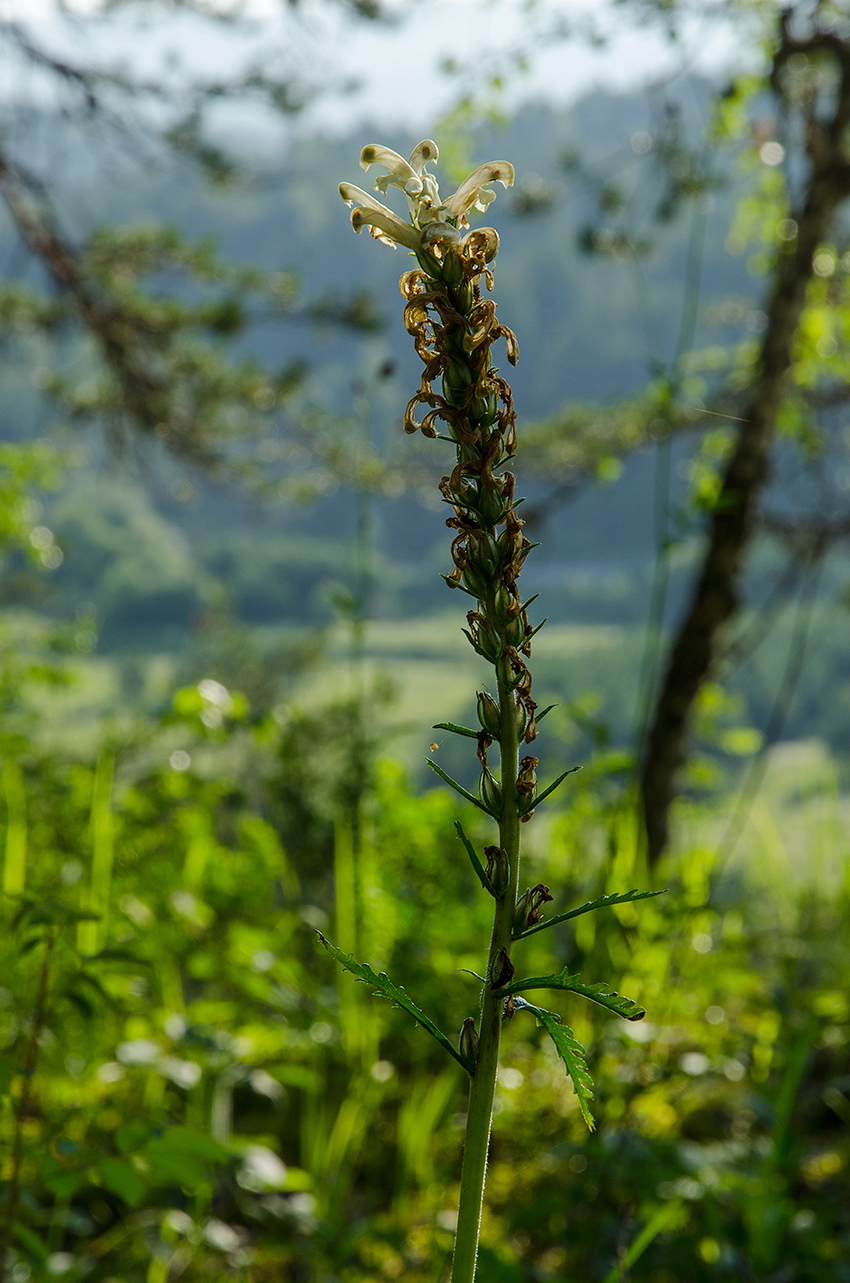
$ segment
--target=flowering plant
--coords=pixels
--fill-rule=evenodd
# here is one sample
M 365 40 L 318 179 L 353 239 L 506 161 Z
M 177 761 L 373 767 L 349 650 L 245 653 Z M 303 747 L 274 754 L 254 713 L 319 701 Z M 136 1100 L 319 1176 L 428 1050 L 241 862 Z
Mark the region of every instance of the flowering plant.
M 537 711 L 529 663 L 533 637 L 542 625 L 532 626 L 517 583 L 530 548 L 514 501 L 515 477 L 506 467 L 518 448 L 511 387 L 491 363 L 491 344 L 504 338 L 509 362 L 516 365 L 519 348 L 514 334 L 496 318 L 496 302 L 482 296 L 482 281 L 490 292 L 499 239 L 494 228 L 467 229 L 470 209 L 486 210 L 496 196 L 487 183 L 513 184 L 514 168 L 504 160 L 479 166 L 445 202 L 427 165 L 439 159 L 436 143 L 425 139 L 407 160 L 383 145 L 368 145 L 360 155 L 363 169 L 377 163 L 386 170 L 375 186 L 384 195 L 392 185 L 401 188 L 408 202 L 408 222 L 353 183 L 339 184 L 356 232 L 368 225 L 378 241 L 409 248 L 419 265 L 401 275 L 405 325 L 424 364 L 420 387 L 404 411 L 404 430 L 451 442 L 456 452 L 456 464 L 438 487 L 451 512 L 453 568 L 444 579 L 472 600 L 464 632 L 473 648 L 494 666 L 496 693 L 478 692 L 478 729 L 440 722 L 440 728 L 474 740 L 481 770 L 476 797 L 429 759 L 433 771 L 498 825 L 498 842 L 485 848 L 483 861 L 459 823 L 455 827 L 483 890 L 494 899 L 494 924 L 477 1015 L 465 1018 L 456 1047 L 399 985 L 322 940 L 346 969 L 410 1013 L 470 1075 L 471 1083 L 451 1283 L 473 1283 L 502 1027 L 519 1009 L 530 1012 L 549 1035 L 564 1062 L 585 1121 L 592 1128 L 592 1084 L 583 1049 L 559 1015 L 530 1003 L 522 994 L 544 987 L 578 994 L 629 1020 L 641 1020 L 646 1011 L 605 984 L 587 984 L 566 969 L 555 975 L 517 978 L 512 953 L 515 943 L 543 929 L 592 910 L 658 893 L 633 891 L 604 897 L 544 920 L 542 907 L 553 898 L 542 883 L 519 894 L 521 826 L 570 773 L 570 769 L 542 790 L 536 778 L 537 756 L 519 755 L 521 744 L 530 745 L 547 710 Z M 501 761 L 496 775 L 487 754 L 495 743 Z M 420 422 L 416 417 L 420 405 L 428 408 Z

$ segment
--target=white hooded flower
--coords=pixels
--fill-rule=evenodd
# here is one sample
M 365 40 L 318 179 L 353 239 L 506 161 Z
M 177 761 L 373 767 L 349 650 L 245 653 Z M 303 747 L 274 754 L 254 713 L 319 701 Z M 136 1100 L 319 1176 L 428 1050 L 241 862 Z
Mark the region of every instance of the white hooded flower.
M 340 194 L 345 202 L 352 208 L 351 221 L 355 231 L 359 233 L 364 226 L 371 226 L 373 236 L 392 247 L 397 243 L 405 245 L 415 252 L 420 246 L 419 233 L 413 225 L 402 220 L 395 213 L 372 196 L 353 184 L 343 182 L 339 184 Z
M 514 184 L 514 167 L 506 161 L 487 162 L 479 167 L 463 181 L 456 191 L 445 203 L 445 208 L 453 219 L 464 220 L 468 210 L 473 207 L 483 212 L 496 199 L 496 193 L 484 185 L 496 181 L 501 182 L 505 188 Z
M 389 172 L 376 180 L 375 188 L 385 195 L 391 185 L 401 188 L 407 199 L 410 222 L 405 222 L 379 201 L 352 183 L 340 183 L 340 195 L 352 209 L 351 220 L 356 232 L 369 225 L 373 236 L 389 245 L 402 244 L 415 251 L 461 241 L 462 235 L 457 228 L 467 226 L 466 214 L 472 207 L 484 211 L 495 198 L 495 193 L 485 185 L 498 180 L 506 187 L 514 183 L 514 169 L 507 161 L 490 162 L 477 168 L 445 202 L 441 202 L 437 181 L 427 168 L 428 164 L 438 159 L 438 148 L 432 140 L 422 140 L 406 160 L 396 152 L 379 144 L 370 144 L 362 149 L 360 161 L 363 170 L 377 163 Z

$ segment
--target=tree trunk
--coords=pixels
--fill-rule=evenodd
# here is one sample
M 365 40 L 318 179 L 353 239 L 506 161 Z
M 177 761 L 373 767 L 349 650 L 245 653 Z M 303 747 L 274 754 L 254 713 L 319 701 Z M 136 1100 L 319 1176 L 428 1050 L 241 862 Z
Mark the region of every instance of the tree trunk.
M 686 759 L 688 733 L 696 697 L 712 667 L 721 631 L 739 606 L 741 573 L 745 556 L 754 532 L 760 497 L 769 475 L 770 454 L 785 383 L 793 362 L 793 345 L 813 268 L 813 257 L 820 244 L 829 236 L 838 206 L 850 192 L 850 167 L 845 159 L 844 144 L 850 113 L 850 44 L 829 33 L 817 33 L 807 40 L 794 41 L 783 26 L 781 43 L 774 59 L 772 80 L 776 89 L 782 65 L 795 53 L 830 52 L 839 63 L 840 84 L 831 119 L 820 124 L 812 111 L 808 124 L 808 147 L 811 169 L 802 209 L 797 216 L 797 240 L 792 252 L 779 252 L 756 377 L 710 522 L 707 547 L 693 598 L 674 642 L 647 739 L 641 774 L 641 792 L 649 862 L 657 862 L 669 840 L 669 812 L 675 793 L 678 774 Z

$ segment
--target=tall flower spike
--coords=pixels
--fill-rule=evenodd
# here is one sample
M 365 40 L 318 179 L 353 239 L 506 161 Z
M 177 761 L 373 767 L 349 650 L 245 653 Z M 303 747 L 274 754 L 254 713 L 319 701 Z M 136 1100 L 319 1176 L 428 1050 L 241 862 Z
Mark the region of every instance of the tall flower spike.
M 476 169 L 444 203 L 427 164 L 437 158 L 437 147 L 428 139 L 415 148 L 408 163 L 391 150 L 373 145 L 363 150 L 362 164 L 381 163 L 389 172 L 378 189 L 400 186 L 407 196 L 411 222 L 404 224 L 386 208 L 348 183 L 340 186 L 342 197 L 355 206 L 351 218 L 356 229 L 367 224 L 382 238 L 412 247 L 419 265 L 401 276 L 405 325 L 424 364 L 420 389 L 408 404 L 403 423 L 404 431 L 452 440 L 456 447 L 456 462 L 439 487 L 450 508 L 452 571 L 444 577 L 450 587 L 462 589 L 476 604 L 467 614 L 466 636 L 477 653 L 493 664 L 498 699 L 483 693 L 478 704 L 483 727 L 476 737 L 481 768 L 478 799 L 456 784 L 463 795 L 498 823 L 498 845 L 486 848 L 487 868 L 478 875 L 497 902 L 477 1039 L 471 1016 L 464 1024 L 461 1052 L 472 1079 L 451 1283 L 474 1283 L 486 1161 L 505 1001 L 504 988 L 515 974 L 511 958 L 519 876 L 521 823 L 534 809 L 537 758 L 519 759 L 519 741 L 533 741 L 537 728 L 528 659 L 533 635 L 516 582 L 530 546 L 514 507 L 514 476 L 507 468 L 517 446 L 511 390 L 491 359 L 492 343 L 505 338 L 509 362 L 517 362 L 516 337 L 497 319 L 495 301 L 481 297 L 484 286 L 492 290 L 491 264 L 498 250 L 499 239 L 492 227 L 466 232 L 466 215 L 471 208 L 485 209 L 495 196 L 486 183 L 512 184 L 515 171 L 506 161 L 492 162 Z M 529 891 L 521 909 L 525 929 L 549 891 L 540 885 Z M 488 764 L 488 749 L 498 743 L 498 776 Z M 433 761 L 431 765 L 449 783 L 454 783 Z

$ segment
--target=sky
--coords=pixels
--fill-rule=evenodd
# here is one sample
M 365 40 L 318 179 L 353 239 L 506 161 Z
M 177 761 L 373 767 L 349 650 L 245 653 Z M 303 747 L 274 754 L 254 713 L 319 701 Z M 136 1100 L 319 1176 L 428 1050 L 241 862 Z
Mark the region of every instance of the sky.
M 241 0 L 242 27 L 238 28 L 168 11 L 167 5 L 145 0 L 104 19 L 93 32 L 61 17 L 55 0 L 0 0 L 0 17 L 24 20 L 54 52 L 121 63 L 140 73 L 184 75 L 188 69 L 204 75 L 228 75 L 257 62 L 292 71 L 322 85 L 322 91 L 289 131 L 341 134 L 366 121 L 378 127 L 426 130 L 470 88 L 481 95 L 490 77 L 501 76 L 499 104 L 506 111 L 533 99 L 566 106 L 598 86 L 624 91 L 685 66 L 714 76 L 740 63 L 741 36 L 719 22 L 692 22 L 675 50 L 661 33 L 627 21 L 623 10 L 604 0 L 413 0 L 388 0 L 398 20 L 389 25 L 359 21 L 326 0 L 304 0 L 295 9 L 279 0 Z M 222 128 L 253 133 L 258 146 L 279 144 L 280 123 L 231 115 Z M 70 8 L 82 15 L 98 10 L 100 0 L 69 0 Z M 592 48 L 585 35 L 591 27 L 608 38 L 604 48 Z M 7 92 L 20 93 L 21 85 L 7 73 Z M 27 72 L 30 92 L 39 93 L 37 75 Z M 569 38 L 558 34 L 567 25 L 574 32 Z M 454 63 L 454 73 L 445 73 L 446 62 Z

